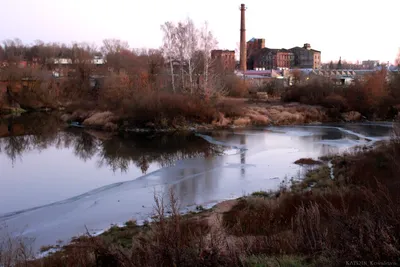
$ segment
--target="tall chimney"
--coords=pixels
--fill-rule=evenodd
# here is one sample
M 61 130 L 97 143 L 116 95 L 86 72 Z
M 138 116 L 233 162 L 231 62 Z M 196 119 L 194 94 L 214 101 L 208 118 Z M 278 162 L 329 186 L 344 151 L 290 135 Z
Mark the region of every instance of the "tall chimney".
M 241 17 L 240 36 L 240 70 L 242 71 L 246 71 L 247 69 L 247 64 L 246 45 L 246 39 L 245 20 L 245 11 L 246 9 L 245 4 L 241 4 L 240 10 L 241 12 Z

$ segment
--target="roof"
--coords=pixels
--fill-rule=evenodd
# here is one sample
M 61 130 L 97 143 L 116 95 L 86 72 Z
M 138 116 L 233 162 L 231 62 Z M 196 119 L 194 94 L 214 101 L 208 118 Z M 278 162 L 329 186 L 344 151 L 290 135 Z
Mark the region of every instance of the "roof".
M 222 53 L 220 52 L 224 53 L 222 52 L 229 53 L 235 53 L 235 50 L 230 50 L 226 49 L 222 50 L 224 49 L 215 49 L 210 51 L 212 52 L 210 53 Z
M 313 49 L 307 49 L 303 47 L 295 46 L 297 47 L 294 47 L 287 50 L 304 50 L 311 51 L 317 53 L 321 53 L 321 51 Z
M 267 53 L 271 52 L 275 54 L 276 53 L 281 52 L 290 53 L 292 52 L 287 49 L 282 48 L 280 49 L 274 49 L 265 47 L 265 48 L 260 49 L 259 52 L 260 53 Z
M 247 42 L 254 42 L 258 40 L 264 40 L 264 38 L 257 38 L 253 37 Z
M 314 70 L 309 74 L 313 74 L 326 77 L 330 77 L 343 78 L 347 77 L 351 78 L 355 76 L 356 76 L 356 72 L 353 70 Z
M 272 70 L 265 70 L 261 71 L 255 70 L 247 70 L 247 71 L 243 73 L 246 75 L 270 75 L 272 72 Z

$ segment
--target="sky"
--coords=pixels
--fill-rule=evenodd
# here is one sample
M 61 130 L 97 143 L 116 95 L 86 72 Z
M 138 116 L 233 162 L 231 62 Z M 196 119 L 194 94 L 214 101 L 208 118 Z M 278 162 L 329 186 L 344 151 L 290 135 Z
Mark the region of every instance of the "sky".
M 206 21 L 218 41 L 218 48 L 236 50 L 239 42 L 240 14 L 239 7 L 242 2 L 248 7 L 246 14 L 246 39 L 257 38 L 265 38 L 267 48 L 289 48 L 310 43 L 313 49 L 322 51 L 322 62 L 337 61 L 340 57 L 345 60 L 352 61 L 369 59 L 394 62 L 400 48 L 400 36 L 396 29 L 400 6 L 400 0 L 310 0 L 306 1 L 294 0 L 277 1 L 253 0 L 241 1 L 229 0 L 79 0 L 0 0 L 1 11 L 0 22 L 0 40 L 19 38 L 25 43 L 32 43 L 38 39 L 47 42 L 53 41 L 67 43 L 84 41 L 100 45 L 104 38 L 114 38 L 128 41 L 132 48 L 157 48 L 161 46 L 163 36 L 159 26 L 167 21 L 178 22 L 190 16 L 199 27 Z

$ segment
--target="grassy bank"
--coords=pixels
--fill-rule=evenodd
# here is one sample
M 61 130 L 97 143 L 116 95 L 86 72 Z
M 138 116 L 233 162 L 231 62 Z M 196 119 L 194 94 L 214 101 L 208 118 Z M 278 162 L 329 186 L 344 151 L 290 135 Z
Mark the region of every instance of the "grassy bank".
M 326 114 L 325 108 L 294 103 L 288 104 L 282 103 L 278 101 L 258 101 L 256 102 L 251 99 L 243 98 L 238 99 L 232 98 L 224 98 L 216 99 L 215 102 L 203 102 L 186 96 L 172 97 L 166 95 L 160 97 L 159 106 L 140 104 L 143 106 L 133 105 L 129 110 L 125 109 L 117 111 L 110 109 L 105 111 L 100 109 L 88 110 L 73 107 L 67 109 L 62 119 L 67 122 L 77 122 L 85 127 L 113 131 L 120 131 L 140 129 L 157 130 L 170 130 L 211 129 L 232 128 L 273 125 L 286 125 L 328 122 L 332 121 Z
M 167 203 L 156 197 L 153 222 L 139 226 L 134 222 L 127 222 L 124 228 L 114 227 L 98 237 L 89 236 L 79 237 L 60 251 L 44 258 L 32 261 L 24 261 L 21 255 L 17 253 L 25 266 L 235 266 L 345 266 L 347 261 L 371 261 L 390 264 L 397 263 L 400 255 L 400 206 L 398 177 L 400 173 L 400 142 L 397 137 L 393 140 L 368 150 L 360 149 L 345 155 L 323 158 L 318 161 L 307 159 L 298 160 L 298 164 L 318 164 L 308 172 L 302 181 L 294 181 L 277 192 L 257 192 L 252 195 L 220 203 L 210 210 L 197 207 L 201 213 L 182 215 L 178 213 L 178 202 L 172 192 Z

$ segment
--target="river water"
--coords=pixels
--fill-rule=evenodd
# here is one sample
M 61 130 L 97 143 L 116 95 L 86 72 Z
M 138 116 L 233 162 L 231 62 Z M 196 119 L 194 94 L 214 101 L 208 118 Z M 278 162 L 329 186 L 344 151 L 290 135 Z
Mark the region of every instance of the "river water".
M 131 219 L 142 221 L 151 217 L 155 194 L 165 196 L 171 188 L 179 200 L 182 211 L 192 209 L 198 205 L 209 206 L 223 200 L 234 198 L 260 190 L 276 190 L 284 182 L 291 178 L 299 178 L 303 170 L 292 162 L 305 157 L 318 158 L 319 156 L 340 153 L 359 145 L 370 145 L 377 141 L 390 138 L 392 127 L 391 123 L 347 124 L 280 127 L 268 127 L 249 130 L 232 130 L 183 135 L 146 133 L 115 136 L 107 133 L 75 128 L 66 128 L 57 117 L 44 114 L 30 114 L 19 117 L 0 120 L 0 235 L 21 236 L 34 239 L 34 250 L 44 245 L 55 244 L 57 240 L 67 241 L 72 237 L 89 231 L 93 233 L 99 232 L 113 224 L 120 224 Z

